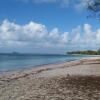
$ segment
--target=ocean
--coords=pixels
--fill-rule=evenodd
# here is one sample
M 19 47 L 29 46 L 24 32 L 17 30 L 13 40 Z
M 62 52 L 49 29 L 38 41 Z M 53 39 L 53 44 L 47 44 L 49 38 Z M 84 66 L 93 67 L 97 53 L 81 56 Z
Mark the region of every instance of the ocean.
M 0 54 L 0 72 L 7 71 L 18 70 L 27 68 L 38 67 L 40 65 L 50 64 L 55 63 L 59 63 L 61 62 L 75 60 L 80 59 L 86 57 L 91 57 L 88 55 L 66 55 L 50 54 Z

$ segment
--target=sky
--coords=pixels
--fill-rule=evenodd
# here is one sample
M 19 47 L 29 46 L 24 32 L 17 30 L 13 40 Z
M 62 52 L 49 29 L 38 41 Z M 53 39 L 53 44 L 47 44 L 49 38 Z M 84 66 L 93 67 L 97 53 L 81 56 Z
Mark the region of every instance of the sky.
M 92 1 L 90 0 L 0 0 L 0 52 L 12 52 L 14 51 L 24 53 L 64 53 L 68 51 L 79 50 L 97 50 L 100 46 L 100 22 L 95 19 L 91 18 L 87 18 L 87 17 L 90 13 L 86 10 L 87 5 L 87 1 Z

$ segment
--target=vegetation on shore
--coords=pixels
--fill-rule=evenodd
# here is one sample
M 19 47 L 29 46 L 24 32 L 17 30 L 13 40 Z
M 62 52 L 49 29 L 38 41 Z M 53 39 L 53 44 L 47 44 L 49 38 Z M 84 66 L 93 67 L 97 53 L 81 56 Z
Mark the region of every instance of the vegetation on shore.
M 100 55 L 100 49 L 96 51 L 91 50 L 81 51 L 77 51 L 67 52 L 67 54 L 80 54 L 93 55 Z

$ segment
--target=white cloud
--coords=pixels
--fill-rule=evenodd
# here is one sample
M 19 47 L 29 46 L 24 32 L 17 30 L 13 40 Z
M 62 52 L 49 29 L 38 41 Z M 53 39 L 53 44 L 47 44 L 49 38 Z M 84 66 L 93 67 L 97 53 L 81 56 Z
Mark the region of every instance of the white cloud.
M 84 26 L 83 26 L 83 30 L 81 30 L 81 28 L 80 28 L 79 32 L 76 34 L 76 36 L 74 37 L 74 44 L 75 42 L 78 43 L 76 45 L 84 46 L 88 48 L 90 47 L 95 48 L 95 47 L 98 47 L 100 45 L 100 29 L 98 29 L 95 31 L 92 30 L 92 26 L 88 24 L 84 24 Z M 79 32 L 81 32 L 79 33 Z M 83 32 L 82 32 L 83 31 Z
M 96 38 L 97 42 L 96 40 L 97 44 L 99 44 L 100 46 L 100 29 L 97 30 Z
M 96 48 L 94 47 L 99 47 L 100 43 L 100 29 L 98 29 L 95 31 L 92 30 L 92 26 L 88 24 L 84 24 L 83 27 L 79 26 L 74 29 L 72 29 L 72 32 L 60 32 L 58 28 L 55 28 L 53 29 L 49 32 L 46 26 L 42 24 L 33 22 L 34 21 L 29 22 L 28 24 L 22 25 L 17 24 L 8 20 L 4 20 L 0 25 L 0 47 L 5 46 L 16 46 L 14 45 L 21 46 L 30 46 L 28 45 L 39 47 L 61 47 L 65 48 L 70 46 L 71 47 L 77 46 L 78 47 L 91 47 Z
M 39 45 L 39 44 L 43 45 L 47 45 L 48 44 L 52 46 L 55 45 L 61 46 L 59 45 L 66 45 L 64 44 L 68 41 L 64 40 L 68 38 L 66 34 L 64 33 L 60 33 L 58 29 L 56 28 L 55 28 L 49 32 L 48 31 L 45 25 L 38 23 L 36 23 L 32 21 L 27 24 L 23 25 L 19 25 L 13 22 L 10 22 L 9 20 L 5 20 L 1 23 L 0 28 L 0 42 L 7 45 L 12 44 L 19 44 L 17 45 L 22 44 L 20 45 L 25 44 L 29 45 L 27 44 Z
M 84 24 L 84 30 L 86 34 L 90 34 L 92 30 L 92 26 L 88 24 Z

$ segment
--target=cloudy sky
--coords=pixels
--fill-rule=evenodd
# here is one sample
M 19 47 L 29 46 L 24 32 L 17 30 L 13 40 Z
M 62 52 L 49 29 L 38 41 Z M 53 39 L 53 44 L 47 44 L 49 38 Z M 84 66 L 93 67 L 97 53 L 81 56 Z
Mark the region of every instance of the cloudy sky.
M 100 47 L 100 22 L 94 19 L 87 19 L 87 17 L 86 17 L 89 13 L 86 9 L 87 4 L 86 1 L 91 1 L 89 0 L 0 0 L 0 52 L 12 52 L 14 51 L 32 53 L 63 53 L 67 51 L 73 50 L 77 50 L 96 49 Z

